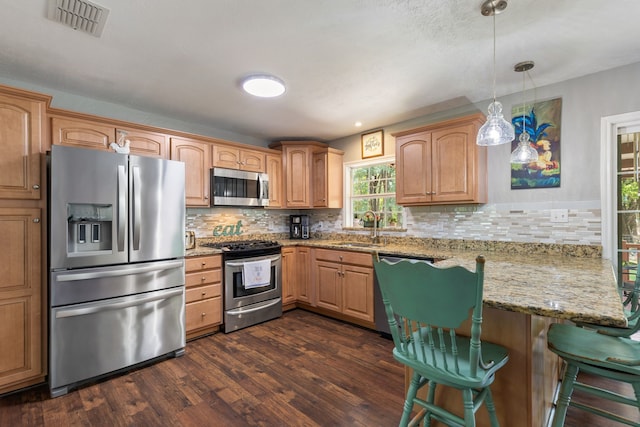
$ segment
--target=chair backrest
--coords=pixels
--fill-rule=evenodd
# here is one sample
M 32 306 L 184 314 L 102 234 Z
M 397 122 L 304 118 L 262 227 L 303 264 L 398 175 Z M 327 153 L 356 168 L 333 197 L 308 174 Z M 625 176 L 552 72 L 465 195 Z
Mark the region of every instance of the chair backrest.
M 478 367 L 482 362 L 480 337 L 481 333 L 484 268 L 484 258 L 480 255 L 476 260 L 476 271 L 472 272 L 461 266 L 441 268 L 424 261 L 405 260 L 394 262 L 380 259 L 374 254 L 374 266 L 382 296 L 396 350 L 406 358 L 414 359 L 444 373 L 476 377 Z M 457 339 L 456 330 L 471 316 L 471 338 L 464 340 Z M 464 358 L 469 364 L 460 364 L 458 359 L 461 352 L 468 352 Z

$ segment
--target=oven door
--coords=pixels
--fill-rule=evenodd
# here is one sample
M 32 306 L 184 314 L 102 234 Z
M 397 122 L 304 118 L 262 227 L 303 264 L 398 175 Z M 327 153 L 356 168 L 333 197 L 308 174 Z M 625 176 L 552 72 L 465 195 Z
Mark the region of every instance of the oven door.
M 282 294 L 281 287 L 281 254 L 229 260 L 224 262 L 225 300 L 225 310 L 241 307 L 272 299 L 281 298 Z M 268 285 L 255 287 L 245 287 L 243 277 L 243 267 L 246 262 L 260 261 L 269 259 L 271 272 L 270 277 L 270 281 Z

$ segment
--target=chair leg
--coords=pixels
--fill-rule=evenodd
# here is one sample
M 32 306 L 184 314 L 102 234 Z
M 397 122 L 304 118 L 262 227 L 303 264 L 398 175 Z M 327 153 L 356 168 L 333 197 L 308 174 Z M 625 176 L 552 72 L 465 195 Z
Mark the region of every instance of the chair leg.
M 573 390 L 573 387 L 577 377 L 579 369 L 577 365 L 567 363 L 566 370 L 562 382 L 556 404 L 555 412 L 552 424 L 552 427 L 563 427 L 567 411 Z
M 639 411 L 640 411 L 640 384 L 639 382 L 635 382 L 631 384 L 634 390 L 634 392 L 636 400 L 636 405 Z
M 499 427 L 499 423 L 496 412 L 495 405 L 493 400 L 491 391 L 489 387 L 486 387 L 486 394 L 484 401 L 488 411 L 491 425 L 493 427 Z
M 463 389 L 462 392 L 463 399 L 464 413 L 465 427 L 475 427 L 476 425 L 475 420 L 473 391 L 470 389 Z
M 411 413 L 413 406 L 413 401 L 415 397 L 421 381 L 421 375 L 414 371 L 412 377 L 409 388 L 407 392 L 402 415 L 399 425 L 401 427 L 406 427 L 409 422 Z
M 428 390 L 427 399 L 427 403 L 432 404 L 434 403 L 435 396 L 435 392 L 437 384 L 436 382 L 430 380 L 428 384 L 429 389 Z M 428 409 L 427 411 L 424 420 L 424 427 L 430 427 L 432 418 L 431 413 Z

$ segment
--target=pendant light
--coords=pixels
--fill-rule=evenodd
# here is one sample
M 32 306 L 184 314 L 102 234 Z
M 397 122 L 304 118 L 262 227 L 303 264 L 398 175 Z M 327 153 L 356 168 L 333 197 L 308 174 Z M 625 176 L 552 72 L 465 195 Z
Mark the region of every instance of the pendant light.
M 493 101 L 489 106 L 487 120 L 481 127 L 477 135 L 476 144 L 482 146 L 490 146 L 510 143 L 515 137 L 515 132 L 513 126 L 504 117 L 502 112 L 503 108 L 501 103 L 496 100 L 496 33 L 495 16 L 505 10 L 507 6 L 507 0 L 487 0 L 482 4 L 481 11 L 483 16 L 493 16 Z
M 534 67 L 534 61 L 525 61 L 519 63 L 514 66 L 514 71 L 522 73 L 523 79 L 523 88 L 522 92 L 523 94 L 522 115 L 521 132 L 519 138 L 519 142 L 515 150 L 510 155 L 511 163 L 527 164 L 538 160 L 538 152 L 530 143 L 530 136 L 526 129 L 525 116 L 526 112 L 525 97 L 525 72 L 526 72 Z

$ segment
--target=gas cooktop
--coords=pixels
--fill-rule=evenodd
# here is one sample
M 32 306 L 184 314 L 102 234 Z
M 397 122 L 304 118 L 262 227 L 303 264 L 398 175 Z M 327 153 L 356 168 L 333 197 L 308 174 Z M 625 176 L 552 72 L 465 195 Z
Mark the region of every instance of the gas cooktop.
M 246 252 L 252 252 L 257 251 L 278 249 L 282 246 L 278 242 L 265 240 L 247 240 L 245 241 L 213 242 L 206 242 L 201 244 L 201 246 L 209 247 L 219 249 L 225 252 L 231 252 L 235 253 Z

